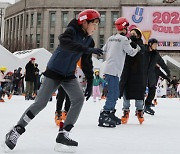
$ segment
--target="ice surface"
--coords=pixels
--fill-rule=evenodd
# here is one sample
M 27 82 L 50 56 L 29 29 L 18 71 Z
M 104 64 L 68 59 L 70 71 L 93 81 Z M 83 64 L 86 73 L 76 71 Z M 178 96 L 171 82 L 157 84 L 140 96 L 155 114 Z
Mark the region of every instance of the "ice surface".
M 155 112 L 155 116 L 145 114 L 145 122 L 141 125 L 139 125 L 135 113 L 134 101 L 131 102 L 131 107 L 130 118 L 127 124 L 118 126 L 115 128 L 102 128 L 97 126 L 99 114 L 104 104 L 104 100 L 94 103 L 92 97 L 88 102 L 84 102 L 81 114 L 74 128 L 70 134 L 71 138 L 78 141 L 79 145 L 76 154 L 176 154 L 180 153 L 180 100 L 178 99 L 172 99 L 166 98 L 158 99 L 158 105 L 154 108 Z M 54 115 L 56 102 L 54 97 L 52 102 L 49 102 L 46 108 L 36 116 L 34 120 L 26 127 L 26 131 L 19 139 L 17 145 L 14 150 L 9 153 L 14 154 L 52 154 L 59 153 L 54 151 L 55 141 L 58 132 L 58 128 L 54 122 Z M 11 100 L 5 99 L 6 103 L 0 103 L 0 140 L 3 141 L 5 135 L 17 122 L 22 114 L 29 105 L 33 103 L 33 101 L 25 101 L 23 96 L 13 96 Z M 116 107 L 117 111 L 116 115 L 120 117 L 122 116 L 122 100 L 119 99 Z M 0 147 L 0 154 L 2 153 L 2 147 Z

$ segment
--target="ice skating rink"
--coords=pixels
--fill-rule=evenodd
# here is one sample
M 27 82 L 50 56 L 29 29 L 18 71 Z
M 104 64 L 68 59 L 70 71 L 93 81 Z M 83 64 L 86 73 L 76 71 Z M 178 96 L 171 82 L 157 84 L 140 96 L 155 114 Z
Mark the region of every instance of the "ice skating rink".
M 154 116 L 145 114 L 145 121 L 142 125 L 138 125 L 138 121 L 135 115 L 134 101 L 131 102 L 131 107 L 130 118 L 127 124 L 118 126 L 115 128 L 101 128 L 97 126 L 99 114 L 104 104 L 104 100 L 95 103 L 91 98 L 88 102 L 84 102 L 83 108 L 75 127 L 70 134 L 71 138 L 78 141 L 79 145 L 76 154 L 176 154 L 180 153 L 180 100 L 178 99 L 172 99 L 166 98 L 158 99 L 158 105 L 154 109 L 156 113 Z M 10 153 L 15 154 L 53 154 L 58 153 L 54 151 L 55 139 L 58 132 L 58 128 L 54 122 L 54 115 L 56 102 L 53 96 L 53 101 L 48 103 L 47 107 L 35 117 L 35 119 L 26 127 L 26 131 L 19 139 L 16 148 Z M 0 103 L 0 140 L 3 141 L 6 133 L 16 124 L 22 114 L 29 105 L 33 103 L 33 101 L 25 101 L 23 96 L 13 96 L 11 100 L 5 99 L 6 103 Z M 117 111 L 116 115 L 120 117 L 122 116 L 122 100 L 119 100 L 116 107 Z M 2 147 L 0 147 L 0 154 L 3 153 Z

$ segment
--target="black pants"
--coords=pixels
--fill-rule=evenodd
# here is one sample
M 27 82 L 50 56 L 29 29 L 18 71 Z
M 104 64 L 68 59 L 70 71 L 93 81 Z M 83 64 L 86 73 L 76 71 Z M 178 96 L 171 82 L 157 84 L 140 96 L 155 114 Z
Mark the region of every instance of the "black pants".
M 154 99 L 156 91 L 156 87 L 155 86 L 153 87 L 148 87 L 149 90 L 148 95 L 145 101 L 145 106 L 153 104 L 152 103 L 153 98 Z
M 65 91 L 62 87 L 61 85 L 58 89 L 58 93 L 56 99 L 57 99 L 56 110 L 58 112 L 60 112 L 62 109 L 63 103 L 65 99 L 65 104 L 64 109 L 67 113 L 69 111 L 70 105 L 71 103 L 69 97 Z

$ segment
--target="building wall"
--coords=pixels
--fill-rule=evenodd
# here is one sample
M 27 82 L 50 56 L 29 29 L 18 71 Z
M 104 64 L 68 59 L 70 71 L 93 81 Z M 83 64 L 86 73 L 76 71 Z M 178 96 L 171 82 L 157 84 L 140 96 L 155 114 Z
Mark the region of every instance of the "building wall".
M 43 47 L 52 52 L 57 46 L 59 42 L 58 37 L 65 29 L 68 22 L 72 19 L 81 11 L 88 8 L 93 8 L 98 10 L 104 18 L 104 23 L 103 19 L 99 27 L 99 28 L 93 36 L 97 47 L 101 47 L 105 42 L 109 36 L 115 33 L 115 29 L 113 25 L 113 20 L 114 20 L 121 15 L 121 6 L 130 5 L 141 5 L 145 6 L 150 5 L 162 5 L 166 6 L 167 4 L 161 2 L 164 0 L 138 0 L 134 1 L 130 0 L 113 0 L 109 1 L 105 0 L 91 0 L 87 1 L 83 0 L 22 0 L 7 8 L 6 12 L 5 23 L 5 31 L 6 31 L 5 35 L 5 39 L 6 47 L 12 51 L 35 48 L 38 47 Z M 39 26 L 37 19 L 39 14 L 41 14 L 41 23 Z M 180 5 L 180 0 L 178 0 L 172 4 L 167 5 Z M 55 21 L 54 23 L 50 22 L 51 16 L 54 16 Z M 33 18 L 33 25 L 31 25 L 31 18 Z M 67 19 L 65 23 L 63 21 Z
M 40 36 L 40 46 L 38 47 L 43 47 L 52 52 L 58 44 L 58 36 L 65 30 L 66 26 L 63 22 L 63 20 L 67 14 L 67 24 L 81 11 L 87 8 L 94 8 L 94 4 L 97 4 L 97 8 L 101 13 L 105 15 L 105 23 L 100 25 L 99 29 L 94 35 L 95 42 L 97 46 L 100 46 L 100 42 L 99 39 L 101 39 L 101 46 L 107 38 L 112 34 L 114 30 L 112 22 L 112 14 L 118 14 L 114 17 L 120 17 L 120 9 L 119 5 L 120 5 L 118 0 L 109 1 L 105 4 L 103 0 L 96 1 L 96 0 L 87 1 L 81 0 L 77 5 L 77 0 L 72 0 L 70 4 L 68 0 L 52 0 L 54 1 L 49 0 L 22 0 L 7 9 L 6 20 L 6 36 L 5 34 L 6 42 L 6 47 L 12 51 L 26 49 L 33 48 L 37 47 L 37 35 Z M 55 26 L 51 25 L 50 18 L 52 12 L 56 13 L 55 14 Z M 41 13 L 41 25 L 37 27 L 37 17 L 38 13 Z M 50 38 L 54 35 L 54 48 L 51 48 L 52 42 L 50 46 Z M 31 19 L 33 13 L 33 26 L 30 25 Z M 32 44 L 29 46 L 30 41 L 32 36 Z M 28 26 L 25 25 L 29 22 Z
M 10 3 L 0 2 L 0 44 L 4 42 L 4 22 L 5 12 L 6 8 L 10 5 Z

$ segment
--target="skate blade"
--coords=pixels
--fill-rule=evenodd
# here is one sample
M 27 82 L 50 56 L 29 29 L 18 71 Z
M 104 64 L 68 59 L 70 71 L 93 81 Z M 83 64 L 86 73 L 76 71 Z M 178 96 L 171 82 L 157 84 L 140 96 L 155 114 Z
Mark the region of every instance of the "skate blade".
M 2 149 L 4 153 L 8 153 L 12 151 L 5 143 L 5 141 L 2 141 L 1 144 Z
M 71 153 L 75 153 L 76 152 L 77 146 L 68 146 L 60 143 L 56 143 L 54 150 L 57 152 Z
M 127 121 L 125 121 L 121 120 L 122 125 L 123 124 L 127 124 Z
M 112 128 L 116 127 L 116 125 L 103 123 L 99 123 L 98 126 L 101 127 L 107 127 Z
M 144 111 L 146 113 L 150 115 L 154 115 L 155 114 L 150 112 Z

